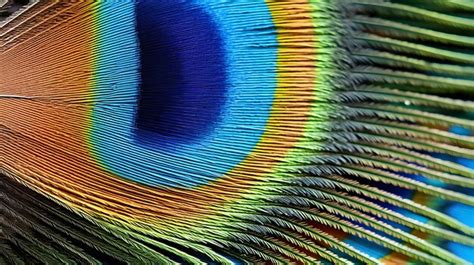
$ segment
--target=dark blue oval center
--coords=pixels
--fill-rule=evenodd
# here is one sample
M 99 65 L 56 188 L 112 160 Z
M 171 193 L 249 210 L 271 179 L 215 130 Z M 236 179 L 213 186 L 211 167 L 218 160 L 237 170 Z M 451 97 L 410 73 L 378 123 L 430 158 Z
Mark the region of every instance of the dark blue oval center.
M 140 51 L 141 77 L 138 106 L 135 121 L 136 131 L 135 136 L 140 140 L 147 140 L 166 135 L 166 139 L 189 140 L 195 140 L 207 135 L 219 121 L 221 111 L 224 105 L 226 90 L 226 74 L 225 55 L 223 51 L 223 44 L 216 25 L 210 16 L 200 8 L 188 2 L 178 1 L 156 0 L 152 1 L 138 1 L 136 5 L 136 24 L 138 35 Z

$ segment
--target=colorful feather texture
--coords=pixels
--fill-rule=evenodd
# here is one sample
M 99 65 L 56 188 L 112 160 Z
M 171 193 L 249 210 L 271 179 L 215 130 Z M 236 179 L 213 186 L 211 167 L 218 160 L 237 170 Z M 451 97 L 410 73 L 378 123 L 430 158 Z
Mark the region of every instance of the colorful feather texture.
M 4 6 L 10 13 L 1 21 L 0 116 L 1 229 L 0 262 L 19 264 L 101 263 L 112 264 L 224 263 L 369 264 L 468 264 L 473 262 L 474 151 L 473 123 L 474 103 L 474 3 L 467 1 L 296 0 L 292 1 L 32 1 L 19 9 L 15 1 L 6 1 Z

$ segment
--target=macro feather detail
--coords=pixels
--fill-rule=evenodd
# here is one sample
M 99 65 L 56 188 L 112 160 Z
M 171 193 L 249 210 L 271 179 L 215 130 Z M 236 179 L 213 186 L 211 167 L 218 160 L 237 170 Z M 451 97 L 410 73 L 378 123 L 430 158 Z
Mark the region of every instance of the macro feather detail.
M 474 213 L 474 2 L 467 0 L 411 0 L 178 1 L 103 1 L 6 1 L 2 3 L 0 74 L 0 263 L 13 264 L 175 264 L 240 264 L 244 263 L 307 264 L 469 264 L 473 263 Z

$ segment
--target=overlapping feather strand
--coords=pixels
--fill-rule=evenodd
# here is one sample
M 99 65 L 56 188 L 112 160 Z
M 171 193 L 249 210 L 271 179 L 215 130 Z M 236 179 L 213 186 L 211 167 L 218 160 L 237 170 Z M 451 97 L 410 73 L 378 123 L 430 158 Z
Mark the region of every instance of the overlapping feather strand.
M 235 263 L 322 264 L 468 264 L 473 262 L 474 166 L 474 3 L 467 1 L 298 0 L 292 1 L 195 1 L 94 1 L 34 2 L 13 18 L 4 20 L 0 32 L 2 51 L 0 59 L 0 214 L 0 262 L 11 264 L 47 263 L 112 264 Z

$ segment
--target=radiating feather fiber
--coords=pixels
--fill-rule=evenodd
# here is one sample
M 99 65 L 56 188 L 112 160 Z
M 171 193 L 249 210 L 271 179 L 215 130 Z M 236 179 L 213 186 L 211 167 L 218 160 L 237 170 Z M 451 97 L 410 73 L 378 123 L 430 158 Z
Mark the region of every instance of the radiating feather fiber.
M 283 1 L 237 0 L 222 1 L 194 0 L 13 1 L 0 1 L 0 264 L 432 264 L 474 264 L 474 2 L 470 0 L 287 0 Z

